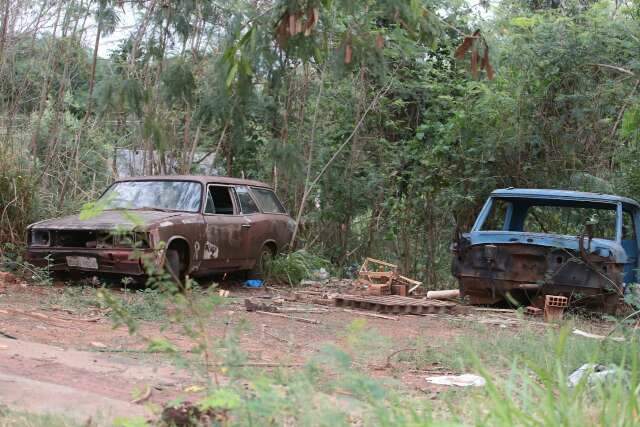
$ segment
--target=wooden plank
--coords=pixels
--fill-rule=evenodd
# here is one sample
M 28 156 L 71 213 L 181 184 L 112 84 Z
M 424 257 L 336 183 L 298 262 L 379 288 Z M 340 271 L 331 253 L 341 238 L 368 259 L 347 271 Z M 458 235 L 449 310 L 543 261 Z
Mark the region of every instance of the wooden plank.
M 397 265 L 384 261 L 383 261 L 376 259 L 367 257 L 365 260 L 365 264 L 366 262 L 370 262 L 382 265 L 396 269 L 397 269 Z

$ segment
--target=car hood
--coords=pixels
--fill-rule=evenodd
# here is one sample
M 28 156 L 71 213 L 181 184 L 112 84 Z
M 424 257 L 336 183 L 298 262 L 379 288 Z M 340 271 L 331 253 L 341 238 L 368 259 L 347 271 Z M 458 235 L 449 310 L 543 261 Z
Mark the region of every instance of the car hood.
M 575 236 L 550 234 L 506 231 L 476 231 L 463 235 L 469 240 L 471 245 L 502 244 L 516 244 L 533 245 L 566 249 L 574 251 L 579 251 L 579 237 Z M 590 245 L 585 237 L 583 246 L 586 251 L 603 257 L 610 257 L 617 262 L 623 263 L 627 262 L 627 256 L 622 246 L 615 241 L 606 239 L 597 238 L 593 238 Z
M 197 214 L 181 212 L 167 212 L 151 210 L 107 210 L 87 219 L 81 219 L 79 214 L 46 220 L 35 223 L 29 226 L 30 229 L 69 230 L 100 230 L 131 229 L 135 228 L 141 231 L 145 230 L 155 225 L 162 225 L 162 223 L 180 217 L 184 218 L 198 215 Z

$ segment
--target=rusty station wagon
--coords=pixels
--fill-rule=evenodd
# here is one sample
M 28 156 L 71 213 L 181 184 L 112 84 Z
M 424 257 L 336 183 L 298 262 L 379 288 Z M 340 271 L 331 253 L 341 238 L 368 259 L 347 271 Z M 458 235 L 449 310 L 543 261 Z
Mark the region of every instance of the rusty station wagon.
M 79 271 L 97 274 L 110 273 L 133 277 L 143 277 L 147 274 L 140 254 L 148 254 L 158 267 L 164 266 L 178 278 L 244 270 L 260 273 L 267 259 L 279 253 L 289 242 L 295 225 L 272 189 L 262 182 L 224 177 L 204 176 L 152 176 L 125 179 L 114 182 L 95 204 L 100 207 L 98 214 L 84 221 L 77 215 L 43 221 L 29 225 L 27 259 L 35 265 L 48 266 L 54 271 Z
M 508 188 L 492 191 L 469 233 L 461 234 L 453 244 L 453 273 L 459 283 L 461 294 L 477 304 L 491 304 L 507 299 L 529 304 L 547 294 L 568 296 L 574 301 L 598 306 L 611 313 L 628 284 L 637 282 L 640 212 L 640 205 L 634 200 L 620 196 L 570 191 Z

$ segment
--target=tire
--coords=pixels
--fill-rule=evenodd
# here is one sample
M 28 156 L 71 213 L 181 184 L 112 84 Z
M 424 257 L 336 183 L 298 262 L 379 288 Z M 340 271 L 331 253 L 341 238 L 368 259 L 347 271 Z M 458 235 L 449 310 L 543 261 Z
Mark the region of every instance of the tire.
M 270 245 L 264 245 L 261 249 L 256 261 L 255 265 L 253 269 L 249 271 L 248 276 L 249 279 L 264 279 L 267 272 L 267 266 L 275 256 L 275 252 Z
M 186 275 L 186 266 L 185 259 L 184 255 L 180 253 L 177 249 L 168 249 L 166 252 L 165 268 L 170 275 L 172 279 L 178 281 L 178 285 L 183 286 Z

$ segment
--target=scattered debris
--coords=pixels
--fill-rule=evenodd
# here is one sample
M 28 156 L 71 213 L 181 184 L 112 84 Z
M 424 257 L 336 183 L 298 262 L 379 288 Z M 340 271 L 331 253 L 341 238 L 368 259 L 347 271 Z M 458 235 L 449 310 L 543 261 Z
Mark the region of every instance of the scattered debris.
M 454 375 L 434 376 L 425 378 L 427 381 L 433 384 L 464 387 L 470 386 L 481 387 L 486 385 L 486 380 L 482 377 L 477 375 L 471 374 L 463 374 L 461 375 Z
M 387 358 L 385 368 L 390 368 L 392 367 L 391 363 L 391 359 L 393 356 L 402 352 L 414 352 L 418 350 L 415 348 L 404 348 L 395 351 L 390 354 Z
M 508 313 L 515 314 L 517 311 L 513 309 L 508 309 L 492 308 L 480 307 L 476 307 L 475 306 L 474 311 L 485 312 L 506 313 Z
M 142 403 L 149 399 L 151 397 L 152 391 L 151 387 L 147 385 L 143 393 L 137 398 L 131 401 L 131 403 L 136 404 Z
M 545 322 L 561 321 L 563 318 L 564 309 L 568 306 L 568 298 L 562 296 L 546 295 L 545 297 L 544 318 Z
M 271 304 L 250 299 L 245 299 L 244 303 L 247 311 L 259 311 L 283 313 L 326 313 L 330 310 L 326 308 L 322 308 L 303 306 L 283 307 L 282 304 L 285 300 L 281 299 L 274 299 Z
M 266 324 L 262 324 L 262 330 L 261 328 L 262 338 L 264 340 L 266 335 L 277 340 L 285 343 L 293 347 L 298 347 L 298 345 L 291 341 L 279 336 L 275 334 L 273 334 L 267 331 L 267 326 Z
M 313 279 L 320 281 L 324 281 L 329 280 L 330 276 L 329 272 L 323 267 L 319 269 L 312 272 L 312 275 Z
M 532 316 L 542 316 L 543 314 L 543 310 L 539 308 L 532 306 L 527 306 L 525 310 L 525 314 Z
M 426 297 L 429 299 L 456 299 L 460 297 L 460 293 L 459 289 L 454 289 L 456 290 L 448 290 L 432 291 L 428 291 Z
M 91 346 L 97 348 L 104 349 L 108 348 L 108 346 L 101 342 L 95 341 L 90 343 Z
M 165 425 L 180 427 L 187 427 L 203 425 L 226 425 L 229 419 L 228 410 L 224 409 L 210 409 L 202 410 L 198 405 L 187 402 L 183 402 L 178 405 L 165 407 L 162 412 L 161 418 Z
M 624 342 L 626 338 L 622 337 L 613 337 L 594 334 L 577 329 L 573 329 L 572 333 L 575 335 L 581 336 L 583 337 L 601 340 L 609 339 L 613 341 Z
M 9 334 L 2 331 L 0 331 L 0 336 L 2 336 L 9 339 L 16 340 L 18 339 L 14 336 Z
M 613 365 L 608 366 L 588 363 L 589 364 L 584 364 L 570 375 L 568 379 L 568 384 L 571 388 L 577 386 L 586 375 L 587 384 L 591 386 L 617 380 L 628 381 L 628 372 L 620 367 Z
M 264 314 L 269 315 L 276 317 L 280 317 L 305 323 L 315 324 L 319 324 L 320 322 L 318 320 L 314 319 L 310 319 L 293 316 L 285 315 L 285 314 L 263 311 L 259 310 L 255 310 L 256 313 Z
M 369 294 L 378 296 L 394 294 L 395 295 L 406 296 L 413 292 L 423 283 L 403 276 L 398 273 L 398 266 L 387 262 L 371 258 L 366 258 L 361 267 L 358 273 L 358 278 L 359 282 L 367 287 Z
M 452 311 L 458 304 L 436 300 L 419 299 L 399 296 L 366 296 L 344 295 L 336 295 L 334 299 L 335 305 L 339 307 L 350 307 L 376 311 L 386 313 L 390 312 L 396 314 L 400 313 L 409 314 L 442 313 L 446 313 Z
M 227 298 L 225 297 L 229 297 L 230 293 L 229 291 L 224 289 L 220 289 L 218 293 L 220 297 Z
M 184 388 L 184 392 L 189 393 L 198 393 L 204 391 L 206 388 L 200 385 L 191 385 Z
M 389 316 L 380 314 L 364 312 L 362 311 L 347 309 L 343 309 L 344 312 L 352 313 L 364 316 L 378 318 L 398 321 L 399 319 L 398 317 L 394 316 Z

